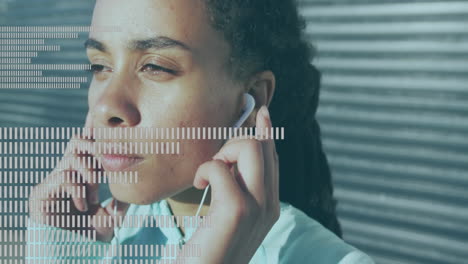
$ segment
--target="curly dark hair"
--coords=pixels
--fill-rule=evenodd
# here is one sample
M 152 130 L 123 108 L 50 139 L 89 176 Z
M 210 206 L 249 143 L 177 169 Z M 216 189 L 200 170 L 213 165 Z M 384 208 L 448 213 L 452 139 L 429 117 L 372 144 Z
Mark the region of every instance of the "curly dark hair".
M 229 68 L 235 80 L 242 80 L 260 71 L 269 70 L 274 73 L 276 80 L 276 89 L 270 107 L 273 126 L 285 128 L 285 140 L 276 141 L 280 165 L 280 200 L 291 204 L 304 212 L 340 237 L 343 235 L 335 212 L 336 202 L 333 198 L 333 190 L 329 165 L 322 148 L 319 126 L 315 117 L 318 104 L 320 81 L 320 73 L 311 63 L 314 53 L 314 49 L 305 38 L 303 32 L 306 24 L 303 18 L 299 16 L 296 1 L 292 0 L 204 0 L 214 28 L 221 33 L 231 46 Z

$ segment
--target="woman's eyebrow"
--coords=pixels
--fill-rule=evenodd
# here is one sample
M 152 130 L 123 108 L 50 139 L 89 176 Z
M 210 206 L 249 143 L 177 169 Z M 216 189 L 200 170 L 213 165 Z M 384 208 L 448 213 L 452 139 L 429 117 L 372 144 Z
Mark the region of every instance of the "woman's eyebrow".
M 84 47 L 87 49 L 94 49 L 98 50 L 102 52 L 107 52 L 107 49 L 105 45 L 101 42 L 97 40 L 92 38 L 88 38 L 84 43 Z
M 152 38 L 137 40 L 133 40 L 128 43 L 127 47 L 129 50 L 136 51 L 134 50 L 142 51 L 150 49 L 157 49 L 176 48 L 180 48 L 184 50 L 191 51 L 190 47 L 186 44 L 182 42 L 168 37 L 163 36 L 160 36 Z M 84 45 L 86 49 L 94 49 L 98 50 L 102 52 L 107 52 L 107 48 L 105 44 L 93 38 L 89 38 L 85 41 Z
M 150 49 L 157 49 L 176 48 L 180 48 L 189 51 L 191 50 L 189 46 L 181 41 L 175 40 L 171 38 L 163 36 L 160 36 L 156 37 L 147 39 L 137 40 L 130 41 L 129 45 L 127 47 L 131 50 L 135 50 L 142 51 Z

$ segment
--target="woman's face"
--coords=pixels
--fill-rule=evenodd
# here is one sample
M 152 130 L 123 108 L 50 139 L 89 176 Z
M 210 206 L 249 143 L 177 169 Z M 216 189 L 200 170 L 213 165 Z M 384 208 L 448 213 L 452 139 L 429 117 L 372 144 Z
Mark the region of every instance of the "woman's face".
M 212 28 L 202 1 L 173 0 L 169 1 L 153 0 L 98 0 L 95 6 L 91 30 L 87 44 L 87 54 L 95 72 L 89 93 L 89 100 L 88 126 L 113 128 L 122 127 L 170 127 L 230 127 L 237 120 L 242 104 L 243 88 L 230 79 L 226 66 L 230 49 L 222 34 Z M 114 183 L 110 184 L 111 193 L 119 200 L 138 204 L 148 204 L 171 196 L 191 187 L 196 170 L 200 164 L 210 159 L 221 147 L 222 142 L 215 140 L 186 140 L 181 142 L 179 155 L 138 154 L 137 163 L 125 170 L 138 171 L 139 180 L 137 184 Z M 105 170 L 115 170 L 115 159 L 100 157 Z M 118 32 L 99 32 L 104 27 L 118 27 Z

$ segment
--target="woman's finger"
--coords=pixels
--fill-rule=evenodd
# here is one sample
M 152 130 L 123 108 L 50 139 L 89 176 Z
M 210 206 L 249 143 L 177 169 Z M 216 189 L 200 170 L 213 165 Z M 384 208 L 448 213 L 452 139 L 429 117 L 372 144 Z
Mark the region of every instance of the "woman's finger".
M 77 202 L 76 207 L 80 210 L 87 211 L 90 205 L 95 205 L 99 204 L 99 185 L 96 177 L 101 177 L 102 171 L 97 164 L 93 155 L 91 141 L 87 140 L 78 140 L 71 149 L 77 150 L 71 152 L 68 156 L 63 159 L 62 168 L 63 169 L 68 171 L 69 175 L 73 176 L 72 180 L 76 181 L 86 187 L 86 197 L 84 201 L 81 198 L 72 199 Z M 80 204 L 84 202 L 85 206 Z M 82 154 L 77 154 L 78 152 Z
M 259 112 L 262 114 L 257 115 L 257 128 L 265 132 L 264 139 L 261 140 L 264 152 L 265 162 L 265 186 L 267 198 L 267 202 L 265 206 L 266 212 L 277 212 L 279 215 L 279 193 L 278 184 L 279 180 L 278 161 L 275 143 L 272 134 L 272 122 L 267 107 L 263 106 Z
M 273 190 L 276 164 L 275 163 L 274 142 L 269 135 L 262 135 L 264 139 L 260 140 L 236 138 L 232 139 L 226 143 L 213 158 L 219 158 L 228 163 L 237 163 L 239 171 L 251 194 L 255 197 L 259 204 L 263 205 L 266 202 L 273 200 L 275 195 Z M 257 133 L 262 133 L 267 131 L 271 131 L 271 122 L 266 106 L 262 106 L 256 117 Z
M 220 160 L 212 160 L 204 163 L 198 168 L 196 174 L 195 173 L 194 185 L 196 188 L 201 189 L 205 188 L 210 183 L 212 191 L 211 192 L 212 202 L 211 206 L 215 207 L 219 205 L 219 201 L 221 205 L 235 201 L 242 197 L 242 193 L 239 186 L 231 172 L 230 168 L 227 164 Z
M 83 189 L 86 187 L 82 184 L 76 183 L 65 183 L 61 185 L 60 184 L 60 189 L 65 189 L 68 194 L 70 195 L 72 200 L 75 207 L 78 211 L 85 212 L 89 210 L 88 202 L 86 200 L 85 196 L 83 196 Z
M 79 142 L 83 142 L 77 145 L 78 152 L 84 154 L 78 156 L 80 160 L 82 165 L 81 170 L 83 178 L 87 186 L 89 197 L 88 201 L 92 204 L 99 204 L 99 189 L 98 178 L 103 176 L 104 171 L 103 170 L 98 159 L 96 157 L 95 149 L 94 144 L 94 140 L 90 139 L 83 139 L 84 136 L 80 136 Z
M 238 172 L 239 172 L 240 184 L 244 190 L 251 194 L 257 200 L 258 204 L 263 204 L 265 200 L 264 181 L 264 164 L 263 147 L 261 142 L 257 140 L 248 140 L 246 139 L 237 141 L 231 144 L 225 144 L 213 158 L 222 160 L 228 164 L 232 164 L 236 163 Z
M 272 137 L 271 132 L 272 125 L 268 110 L 266 106 L 262 106 L 257 117 L 256 124 L 258 129 L 265 132 L 264 138 L 261 140 L 263 148 L 265 163 L 265 187 L 269 195 L 273 194 L 273 183 L 275 175 L 275 157 L 274 141 Z M 272 200 L 270 196 L 268 202 Z
M 76 134 L 78 135 L 73 135 L 69 142 L 68 142 L 67 146 L 65 150 L 64 156 L 68 156 L 74 154 L 84 154 L 86 153 L 94 155 L 94 146 L 95 140 L 93 139 L 89 139 L 89 135 L 82 135 Z

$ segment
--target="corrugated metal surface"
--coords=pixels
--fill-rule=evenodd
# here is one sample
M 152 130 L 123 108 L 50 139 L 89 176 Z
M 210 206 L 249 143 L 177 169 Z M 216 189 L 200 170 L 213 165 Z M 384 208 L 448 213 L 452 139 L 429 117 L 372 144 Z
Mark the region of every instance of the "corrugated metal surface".
M 90 82 L 81 84 L 82 89 L 30 89 L 26 90 L 6 89 L 0 89 L 0 126 L 79 126 L 83 124 L 87 107 L 87 90 Z M 13 1 L 4 0 L 0 2 L 0 26 L 85 26 L 90 25 L 94 1 L 77 1 L 43 0 L 39 1 L 25 0 L 17 0 Z M 61 45 L 61 52 L 39 52 L 38 58 L 33 58 L 33 64 L 82 64 L 87 63 L 86 55 L 84 51 L 83 44 L 89 33 L 79 33 L 79 39 L 45 39 L 45 45 Z M 90 81 L 91 75 L 84 71 L 44 71 L 44 76 L 86 76 Z
M 323 85 L 318 116 L 322 127 L 325 147 L 334 174 L 335 194 L 339 201 L 338 212 L 346 240 L 373 256 L 378 263 L 468 263 L 468 1 L 431 1 L 307 0 L 302 3 L 302 13 L 308 20 L 308 34 L 318 51 L 316 64 L 323 74 Z
M 54 126 L 82 126 L 87 109 L 87 90 L 90 82 L 81 84 L 82 89 L 0 89 L 0 127 L 30 127 L 39 126 L 43 127 Z M 90 24 L 94 1 L 30 0 L 0 0 L 0 26 L 62 26 L 66 25 L 85 26 Z M 87 62 L 83 44 L 88 34 L 84 32 L 79 34 L 79 39 L 45 39 L 45 45 L 61 45 L 61 52 L 39 52 L 39 56 L 33 59 L 33 64 L 83 64 Z M 10 251 L 12 246 L 19 245 L 24 245 L 24 239 L 20 242 L 14 242 L 11 236 L 9 240 L 0 240 L 0 263 L 21 263 L 14 257 L 14 251 Z M 90 81 L 91 73 L 80 71 L 44 71 L 42 76 L 86 76 Z M 6 221 L 7 217 L 14 216 L 26 217 L 27 213 L 7 213 L 1 209 L 0 216 Z M 4 221 L 0 226 L 0 231 L 13 230 L 24 230 L 24 228 L 12 228 Z M 0 176 L 5 178 L 9 170 L 0 168 Z M 1 196 L 0 202 L 11 201 L 9 197 Z M 2 181 L 0 187 L 5 187 L 9 185 Z M 18 256 L 25 256 L 24 252 L 20 250 Z M 3 194 L 13 198 L 13 194 Z M 27 199 L 14 199 L 21 202 Z

